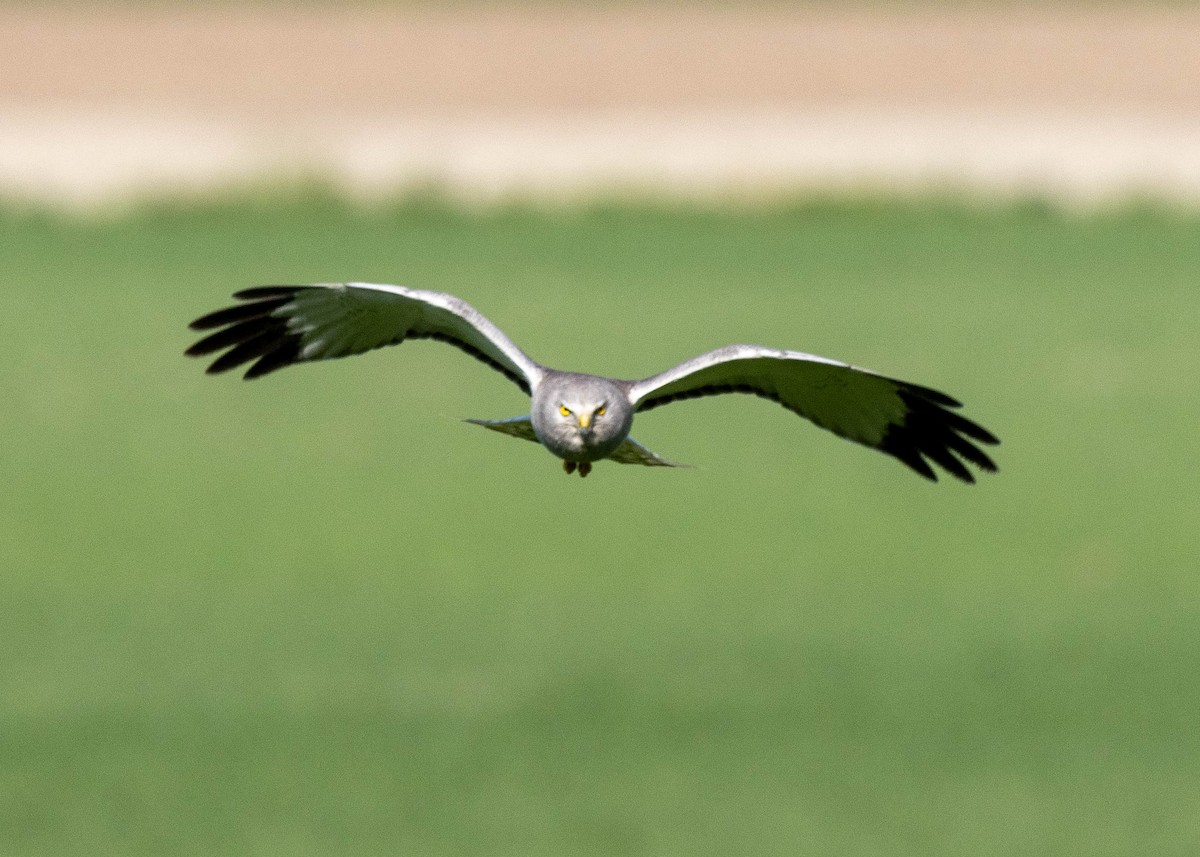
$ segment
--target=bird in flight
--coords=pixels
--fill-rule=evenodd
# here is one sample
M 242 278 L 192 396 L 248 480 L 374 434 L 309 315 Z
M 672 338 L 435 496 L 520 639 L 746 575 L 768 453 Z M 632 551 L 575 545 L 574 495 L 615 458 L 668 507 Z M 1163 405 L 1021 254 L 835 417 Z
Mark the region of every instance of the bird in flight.
M 992 433 L 955 412 L 961 403 L 935 390 L 816 355 L 751 345 L 730 345 L 698 356 L 642 380 L 624 380 L 557 370 L 535 362 L 477 310 L 453 295 L 392 285 L 348 283 L 264 286 L 235 292 L 238 304 L 205 315 L 190 323 L 193 330 L 209 332 L 185 352 L 196 357 L 222 352 L 206 370 L 218 374 L 250 363 L 244 377 L 251 380 L 292 364 L 349 356 L 412 339 L 434 339 L 452 344 L 501 373 L 531 397 L 530 414 L 503 420 L 470 419 L 470 423 L 541 444 L 563 461 L 564 471 L 587 476 L 597 460 L 652 466 L 680 466 L 648 450 L 629 437 L 634 415 L 678 400 L 723 393 L 748 393 L 767 398 L 837 435 L 891 455 L 922 476 L 937 481 L 936 465 L 964 482 L 975 482 L 968 464 L 992 473 L 997 467 L 980 446 L 1000 443 Z

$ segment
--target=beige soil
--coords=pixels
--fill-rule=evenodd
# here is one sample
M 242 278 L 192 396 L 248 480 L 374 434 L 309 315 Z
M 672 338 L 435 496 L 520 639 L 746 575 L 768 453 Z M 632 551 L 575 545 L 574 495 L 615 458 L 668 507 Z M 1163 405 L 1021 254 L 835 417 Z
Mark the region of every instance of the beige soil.
M 607 10 L 489 5 L 485 8 L 350 9 L 0 8 L 0 191 L 94 200 L 146 188 L 235 180 L 264 172 L 317 171 L 355 186 L 382 189 L 431 178 L 471 192 L 640 185 L 670 190 L 860 183 L 907 185 L 932 182 L 1089 195 L 1133 189 L 1200 197 L 1200 10 L 1172 9 L 805 9 L 613 6 Z

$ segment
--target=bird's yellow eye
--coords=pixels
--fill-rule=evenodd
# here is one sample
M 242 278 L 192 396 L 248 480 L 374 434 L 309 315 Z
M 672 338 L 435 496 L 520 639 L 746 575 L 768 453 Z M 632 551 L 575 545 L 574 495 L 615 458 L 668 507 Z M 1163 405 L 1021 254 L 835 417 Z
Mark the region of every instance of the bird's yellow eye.
M 606 411 L 606 406 L 601 406 L 594 412 L 598 416 L 603 416 Z
M 566 416 L 571 416 L 571 411 L 564 405 L 560 405 L 560 414 L 565 417 Z

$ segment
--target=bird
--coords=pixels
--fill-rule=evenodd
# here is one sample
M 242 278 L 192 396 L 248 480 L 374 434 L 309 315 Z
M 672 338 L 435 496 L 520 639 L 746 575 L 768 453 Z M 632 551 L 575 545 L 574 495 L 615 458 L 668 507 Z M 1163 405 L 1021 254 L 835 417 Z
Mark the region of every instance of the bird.
M 466 421 L 509 436 L 537 442 L 562 461 L 564 472 L 586 477 L 599 460 L 656 467 L 684 467 L 649 450 L 629 437 L 635 415 L 681 400 L 726 393 L 746 393 L 769 399 L 836 435 L 887 454 L 928 480 L 938 481 L 938 468 L 966 483 L 976 482 L 969 465 L 991 473 L 998 468 L 982 447 L 999 444 L 997 436 L 957 412 L 962 403 L 932 388 L 896 379 L 840 361 L 801 352 L 743 344 L 731 345 L 706 352 L 642 380 L 626 380 L 554 369 L 534 361 L 492 322 L 463 300 L 451 294 L 383 284 L 352 282 L 259 286 L 234 292 L 236 304 L 201 316 L 189 328 L 206 333 L 184 353 L 195 358 L 221 352 L 206 370 L 213 375 L 250 364 L 243 377 L 256 379 L 291 365 L 349 356 L 414 339 L 433 339 L 453 345 L 500 373 L 531 397 L 529 414 L 506 419 L 470 419 Z

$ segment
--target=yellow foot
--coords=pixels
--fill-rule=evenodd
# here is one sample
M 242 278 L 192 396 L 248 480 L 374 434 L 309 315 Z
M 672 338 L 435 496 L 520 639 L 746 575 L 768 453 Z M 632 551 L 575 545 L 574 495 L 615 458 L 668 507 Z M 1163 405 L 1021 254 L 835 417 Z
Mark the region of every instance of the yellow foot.
M 577 466 L 576 462 L 566 461 L 564 460 L 563 464 L 563 468 L 565 472 L 569 475 L 575 472 Z
M 592 468 L 592 464 L 589 462 L 581 462 L 578 466 L 579 471 L 581 478 L 587 476 L 591 472 Z

